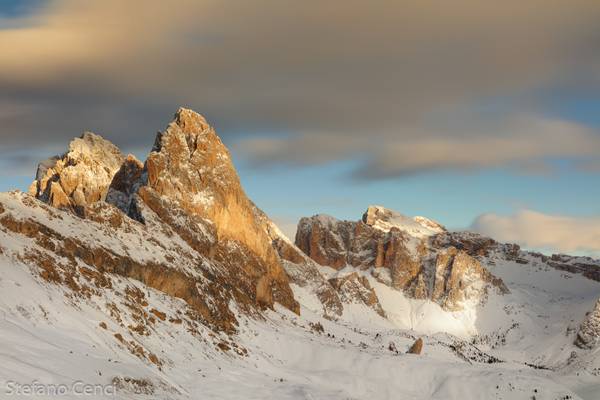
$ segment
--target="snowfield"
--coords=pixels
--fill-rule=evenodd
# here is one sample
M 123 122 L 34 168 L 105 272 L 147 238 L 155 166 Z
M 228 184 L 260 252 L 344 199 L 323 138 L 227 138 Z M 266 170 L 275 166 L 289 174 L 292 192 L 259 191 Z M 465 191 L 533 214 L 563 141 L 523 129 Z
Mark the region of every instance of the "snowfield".
M 0 336 L 2 340 L 0 355 L 0 390 L 8 399 L 9 382 L 71 385 L 75 382 L 103 385 L 117 384 L 117 395 L 96 393 L 93 398 L 140 399 L 148 398 L 191 399 L 430 399 L 597 399 L 600 392 L 600 359 L 598 349 L 586 352 L 573 346 L 574 328 L 593 304 L 600 288 L 597 282 L 557 270 L 539 270 L 536 266 L 511 263 L 496 266 L 493 271 L 504 279 L 512 291 L 508 296 L 491 295 L 485 306 L 457 314 L 444 312 L 437 304 L 404 298 L 399 292 L 387 293 L 388 286 L 372 282 L 390 319 L 386 320 L 364 306 L 348 307 L 340 321 L 329 321 L 312 311 L 310 295 L 295 287 L 295 295 L 303 305 L 300 317 L 281 307 L 257 319 L 240 316 L 239 332 L 232 340 L 247 351 L 247 356 L 221 350 L 214 344 L 222 339 L 198 325 L 194 333 L 184 324 L 170 323 L 168 319 L 184 315 L 186 304 L 145 287 L 135 280 L 119 279 L 113 289 L 85 301 L 75 301 L 66 296 L 64 288 L 37 281 L 26 266 L 0 255 Z M 116 323 L 106 304 L 114 303 L 123 310 L 123 292 L 127 286 L 138 287 L 146 294 L 148 304 L 143 308 L 161 310 L 167 317 L 151 326 L 149 335 L 132 335 Z M 117 333 L 168 361 L 159 368 L 133 355 L 114 337 Z M 417 337 L 424 337 L 423 355 L 404 354 Z M 59 398 L 82 398 L 77 393 L 67 393 Z M 127 312 L 120 314 L 127 326 Z M 58 398 L 37 394 L 34 398 Z M 489 357 L 495 357 L 503 362 L 491 362 Z

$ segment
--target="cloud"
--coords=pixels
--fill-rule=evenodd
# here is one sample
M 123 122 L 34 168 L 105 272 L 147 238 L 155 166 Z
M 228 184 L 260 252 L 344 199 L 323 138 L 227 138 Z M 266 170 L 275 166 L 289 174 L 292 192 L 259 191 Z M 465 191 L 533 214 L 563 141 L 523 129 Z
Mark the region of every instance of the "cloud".
M 600 217 L 573 217 L 545 214 L 529 210 L 523 210 L 509 216 L 502 216 L 495 214 L 484 214 L 480 216 L 473 222 L 471 229 L 503 242 L 517 243 L 527 248 L 544 250 L 557 251 L 568 253 L 586 253 L 600 255 Z
M 596 148 L 598 134 L 557 120 L 544 121 L 535 99 L 536 93 L 558 86 L 597 85 L 600 57 L 600 3 L 590 0 L 557 1 L 543 0 L 493 2 L 468 0 L 448 1 L 348 1 L 294 2 L 267 0 L 233 2 L 178 0 L 174 1 L 54 0 L 26 16 L 11 19 L 0 32 L 0 101 L 27 111 L 20 117 L 0 115 L 1 141 L 9 146 L 56 145 L 86 129 L 96 130 L 125 146 L 139 147 L 162 126 L 180 103 L 204 113 L 223 135 L 231 138 L 256 164 L 281 163 L 310 164 L 358 158 L 366 162 L 355 176 L 373 179 L 448 167 L 467 169 L 526 162 L 530 159 L 557 156 L 583 157 Z M 513 99 L 490 115 L 480 105 L 498 98 Z M 540 151 L 531 144 L 558 139 L 566 148 L 565 152 L 545 142 Z M 521 122 L 523 112 L 531 116 L 532 122 Z M 572 144 L 565 138 L 575 134 Z M 497 146 L 493 154 L 486 146 Z
M 578 163 L 577 164 L 577 168 L 581 170 L 582 171 L 592 173 L 596 173 L 600 172 L 600 159 L 598 158 L 592 158 L 594 159 L 582 160 Z
M 359 158 L 367 154 L 367 159 L 355 172 L 356 177 L 366 179 L 388 178 L 432 170 L 464 170 L 509 165 L 527 173 L 548 173 L 546 160 L 559 157 L 578 157 L 593 156 L 600 153 L 600 135 L 585 126 L 560 120 L 524 115 L 500 123 L 474 121 L 458 126 L 434 127 L 430 130 L 408 135 L 397 141 L 385 136 L 379 141 L 367 136 L 342 140 L 335 134 L 307 135 L 292 139 L 266 138 L 252 138 L 241 141 L 238 146 L 258 163 L 266 161 L 301 165 L 327 162 L 333 158 Z

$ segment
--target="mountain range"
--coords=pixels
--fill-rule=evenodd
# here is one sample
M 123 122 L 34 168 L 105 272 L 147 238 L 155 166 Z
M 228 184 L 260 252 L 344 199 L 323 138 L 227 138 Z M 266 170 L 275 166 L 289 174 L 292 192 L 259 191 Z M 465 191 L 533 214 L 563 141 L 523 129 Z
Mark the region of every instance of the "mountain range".
M 354 221 L 343 221 L 324 214 L 300 219 L 295 238 L 289 238 L 246 196 L 228 150 L 208 122 L 196 112 L 181 107 L 166 128 L 156 136 L 151 152 L 143 162 L 92 132 L 72 140 L 65 153 L 40 162 L 29 192 L 0 193 L 0 338 L 0 383 L 4 389 L 33 382 L 48 385 L 79 382 L 114 388 L 121 399 L 389 399 L 597 399 L 600 395 L 600 261 L 587 257 L 537 253 L 470 232 L 455 232 L 426 217 L 409 217 L 381 206 L 372 205 Z M 95 398 L 114 398 L 114 393 L 94 393 Z M 73 389 L 62 397 L 78 398 Z

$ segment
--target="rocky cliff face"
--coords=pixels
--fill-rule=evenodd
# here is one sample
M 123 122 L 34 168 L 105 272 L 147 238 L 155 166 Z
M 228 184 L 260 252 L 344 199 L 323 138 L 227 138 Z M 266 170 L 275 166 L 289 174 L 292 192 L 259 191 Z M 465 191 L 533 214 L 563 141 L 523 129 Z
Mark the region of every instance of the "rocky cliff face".
M 245 270 L 245 274 L 255 286 L 254 292 L 258 301 L 270 307 L 276 301 L 298 311 L 298 306 L 294 299 L 285 273 L 264 227 L 256 217 L 255 206 L 245 195 L 228 151 L 214 131 L 202 116 L 190 110 L 180 109 L 165 131 L 158 134 L 153 149 L 147 159 L 144 172 L 147 182 L 139 191 L 140 197 L 148 203 L 157 198 L 163 199 L 183 210 L 187 214 L 201 217 L 213 223 L 219 243 L 231 242 L 242 245 L 255 262 L 241 263 L 238 268 Z
M 118 148 L 108 141 L 95 134 L 86 132 L 79 138 L 74 139 L 69 145 L 68 151 L 63 156 L 56 156 L 44 161 L 39 164 L 35 181 L 31 184 L 29 192 L 39 199 L 57 208 L 68 208 L 82 214 L 87 206 L 96 202 L 104 200 L 113 177 L 122 165 L 124 157 Z
M 331 278 L 329 282 L 336 290 L 339 294 L 343 302 L 348 303 L 362 304 L 363 305 L 374 310 L 378 314 L 384 318 L 386 315 L 375 292 L 371 286 L 367 278 L 358 274 L 357 271 L 349 274 L 338 277 Z
M 501 280 L 496 278 L 466 251 L 453 246 L 447 241 L 442 245 L 435 240 L 436 236 L 449 234 L 445 228 L 438 223 L 422 217 L 410 218 L 379 206 L 370 206 L 359 222 L 340 221 L 331 217 L 320 215 L 300 220 L 296 237 L 296 245 L 317 263 L 339 270 L 347 266 L 362 270 L 368 270 L 380 281 L 417 299 L 430 299 L 438 303 L 447 310 L 459 310 L 468 302 L 478 302 L 484 299 L 488 289 L 493 287 L 501 292 L 507 290 Z
M 487 269 L 482 266 L 480 262 L 466 253 L 453 247 L 449 247 L 438 251 L 435 262 L 435 271 L 433 279 L 433 288 L 430 295 L 432 300 L 442 305 L 445 309 L 452 310 L 460 309 L 460 305 L 465 303 L 472 299 L 480 299 L 484 298 L 488 286 L 495 287 L 500 293 L 504 293 L 508 290 L 501 280 L 493 276 Z

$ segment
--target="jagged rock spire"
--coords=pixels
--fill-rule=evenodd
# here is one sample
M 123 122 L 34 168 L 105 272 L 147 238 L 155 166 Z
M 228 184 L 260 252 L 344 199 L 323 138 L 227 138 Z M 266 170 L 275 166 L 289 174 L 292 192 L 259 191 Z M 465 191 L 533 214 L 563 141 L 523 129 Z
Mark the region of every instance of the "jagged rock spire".
M 80 212 L 88 205 L 105 199 L 109 184 L 123 162 L 124 157 L 120 150 L 114 145 L 100 136 L 90 132 L 85 132 L 82 136 L 71 141 L 67 152 L 61 156 L 56 156 L 41 162 L 38 167 L 35 180 L 30 187 L 30 193 L 40 199 L 58 208 L 70 208 Z

